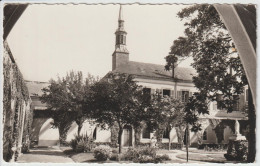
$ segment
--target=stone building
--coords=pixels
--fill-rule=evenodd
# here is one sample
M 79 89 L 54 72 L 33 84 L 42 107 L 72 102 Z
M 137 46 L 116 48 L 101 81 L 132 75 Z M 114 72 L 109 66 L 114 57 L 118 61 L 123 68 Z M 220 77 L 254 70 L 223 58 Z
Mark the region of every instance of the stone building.
M 127 33 L 124 26 L 124 21 L 122 15 L 122 8 L 120 7 L 118 22 L 118 28 L 115 33 L 116 38 L 115 43 L 115 50 L 112 56 L 112 72 L 130 74 L 135 76 L 135 79 L 139 85 L 143 86 L 145 91 L 152 94 L 157 91 L 163 95 L 167 95 L 176 98 L 178 98 L 184 102 L 197 90 L 192 82 L 192 76 L 196 74 L 195 70 L 189 68 L 177 67 L 175 70 L 175 79 L 173 79 L 171 71 L 165 71 L 164 65 L 153 64 L 147 63 L 130 61 L 129 58 L 130 54 L 126 46 Z M 243 111 L 246 105 L 247 99 L 246 95 L 242 94 L 239 98 L 239 101 L 236 106 L 236 110 L 231 113 L 227 113 L 227 111 L 220 108 L 216 102 L 210 103 L 209 110 L 210 114 L 199 117 L 202 124 L 202 131 L 196 133 L 189 131 L 189 141 L 191 145 L 197 145 L 198 143 L 227 143 L 229 139 L 233 134 L 232 127 L 228 127 L 228 125 L 223 125 L 221 129 L 217 131 L 215 126 L 223 120 L 228 121 L 232 124 L 236 120 L 240 120 L 240 123 L 243 124 L 246 119 L 246 112 Z M 59 138 L 58 130 L 50 128 L 52 120 L 44 116 L 42 117 L 35 117 L 33 124 L 34 128 L 33 140 L 40 146 L 44 146 L 57 145 Z M 111 142 L 111 131 L 108 129 L 103 131 L 94 124 L 90 124 L 88 120 L 86 120 L 81 131 L 82 134 L 87 134 L 96 139 L 96 142 Z M 28 82 L 27 83 L 31 96 L 34 110 L 44 112 L 45 106 L 39 102 L 38 96 L 33 96 L 33 94 L 41 94 L 40 89 L 47 85 L 46 83 Z M 122 146 L 130 146 L 134 145 L 134 130 L 130 128 L 125 128 L 122 135 Z M 174 143 L 178 143 L 178 139 L 176 131 L 174 127 L 169 134 L 166 131 L 163 135 L 162 142 L 166 143 L 170 142 Z M 154 133 L 151 133 L 144 128 L 140 135 L 140 143 L 150 143 Z M 67 141 L 71 140 L 77 132 L 77 126 L 74 122 L 68 133 Z M 244 129 L 246 125 L 242 125 Z M 217 137 L 222 137 L 221 140 Z

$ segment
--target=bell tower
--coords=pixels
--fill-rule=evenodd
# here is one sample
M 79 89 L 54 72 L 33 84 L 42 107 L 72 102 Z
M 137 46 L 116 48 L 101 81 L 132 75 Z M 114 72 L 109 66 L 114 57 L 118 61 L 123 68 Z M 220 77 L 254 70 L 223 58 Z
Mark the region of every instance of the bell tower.
M 126 46 L 126 37 L 127 33 L 124 29 L 124 22 L 122 12 L 122 6 L 120 5 L 119 15 L 118 22 L 118 28 L 115 33 L 116 36 L 115 49 L 114 53 L 112 55 L 112 70 L 114 70 L 120 65 L 128 63 L 129 59 L 129 53 Z

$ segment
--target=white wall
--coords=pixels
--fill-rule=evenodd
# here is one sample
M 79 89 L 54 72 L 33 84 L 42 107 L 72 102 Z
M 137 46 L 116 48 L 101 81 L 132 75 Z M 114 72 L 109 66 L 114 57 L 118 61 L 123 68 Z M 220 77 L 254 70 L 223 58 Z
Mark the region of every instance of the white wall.
M 51 118 L 47 120 L 42 126 L 39 133 L 39 139 L 38 146 L 55 146 L 59 144 L 59 132 L 57 128 L 53 129 L 51 124 L 53 121 L 53 119 Z

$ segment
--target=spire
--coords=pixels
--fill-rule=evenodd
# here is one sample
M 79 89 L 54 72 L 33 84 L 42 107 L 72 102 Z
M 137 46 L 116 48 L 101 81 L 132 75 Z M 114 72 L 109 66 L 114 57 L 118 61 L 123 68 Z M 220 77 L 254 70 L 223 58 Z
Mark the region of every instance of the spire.
M 120 5 L 119 13 L 118 22 L 118 31 L 124 31 L 124 23 L 122 11 L 122 5 Z
M 127 33 L 124 29 L 124 23 L 122 11 L 122 6 L 120 5 L 118 21 L 118 27 L 115 33 L 116 37 L 115 50 L 112 56 L 112 70 L 114 70 L 119 66 L 123 64 L 124 64 L 128 63 L 129 59 L 129 53 L 126 46 L 126 37 Z
M 122 5 L 120 5 L 119 16 L 118 20 L 123 20 L 122 7 Z

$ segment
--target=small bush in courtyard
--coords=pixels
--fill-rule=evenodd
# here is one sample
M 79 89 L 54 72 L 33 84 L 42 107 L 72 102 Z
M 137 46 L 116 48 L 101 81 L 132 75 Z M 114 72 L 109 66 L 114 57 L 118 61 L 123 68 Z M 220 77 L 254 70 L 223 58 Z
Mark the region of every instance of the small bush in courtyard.
M 22 146 L 21 152 L 24 153 L 28 153 L 29 151 L 29 145 L 30 147 L 29 143 L 24 142 Z
M 94 149 L 94 157 L 99 161 L 105 161 L 110 158 L 112 154 L 112 150 L 109 146 L 101 145 L 97 147 Z
M 138 158 L 140 154 L 139 155 L 139 150 L 134 148 L 128 148 L 128 149 L 123 155 L 125 160 L 127 160 L 131 161 L 135 158 Z
M 90 151 L 94 148 L 95 144 L 94 145 L 93 139 L 90 138 L 86 135 L 79 135 L 81 136 L 75 135 L 75 138 L 70 141 L 70 145 L 73 150 L 73 151 L 78 152 L 86 152 Z
M 157 149 L 148 147 L 144 147 L 142 148 L 130 148 L 122 155 L 121 160 L 134 161 L 132 162 L 139 163 L 160 163 L 167 160 L 170 160 L 169 156 L 165 154 L 166 155 L 156 155 L 156 150 Z
M 247 161 L 248 149 L 248 144 L 247 140 L 239 140 L 235 141 L 230 141 L 228 145 L 228 149 L 226 154 L 224 154 L 224 157 L 229 161 Z

